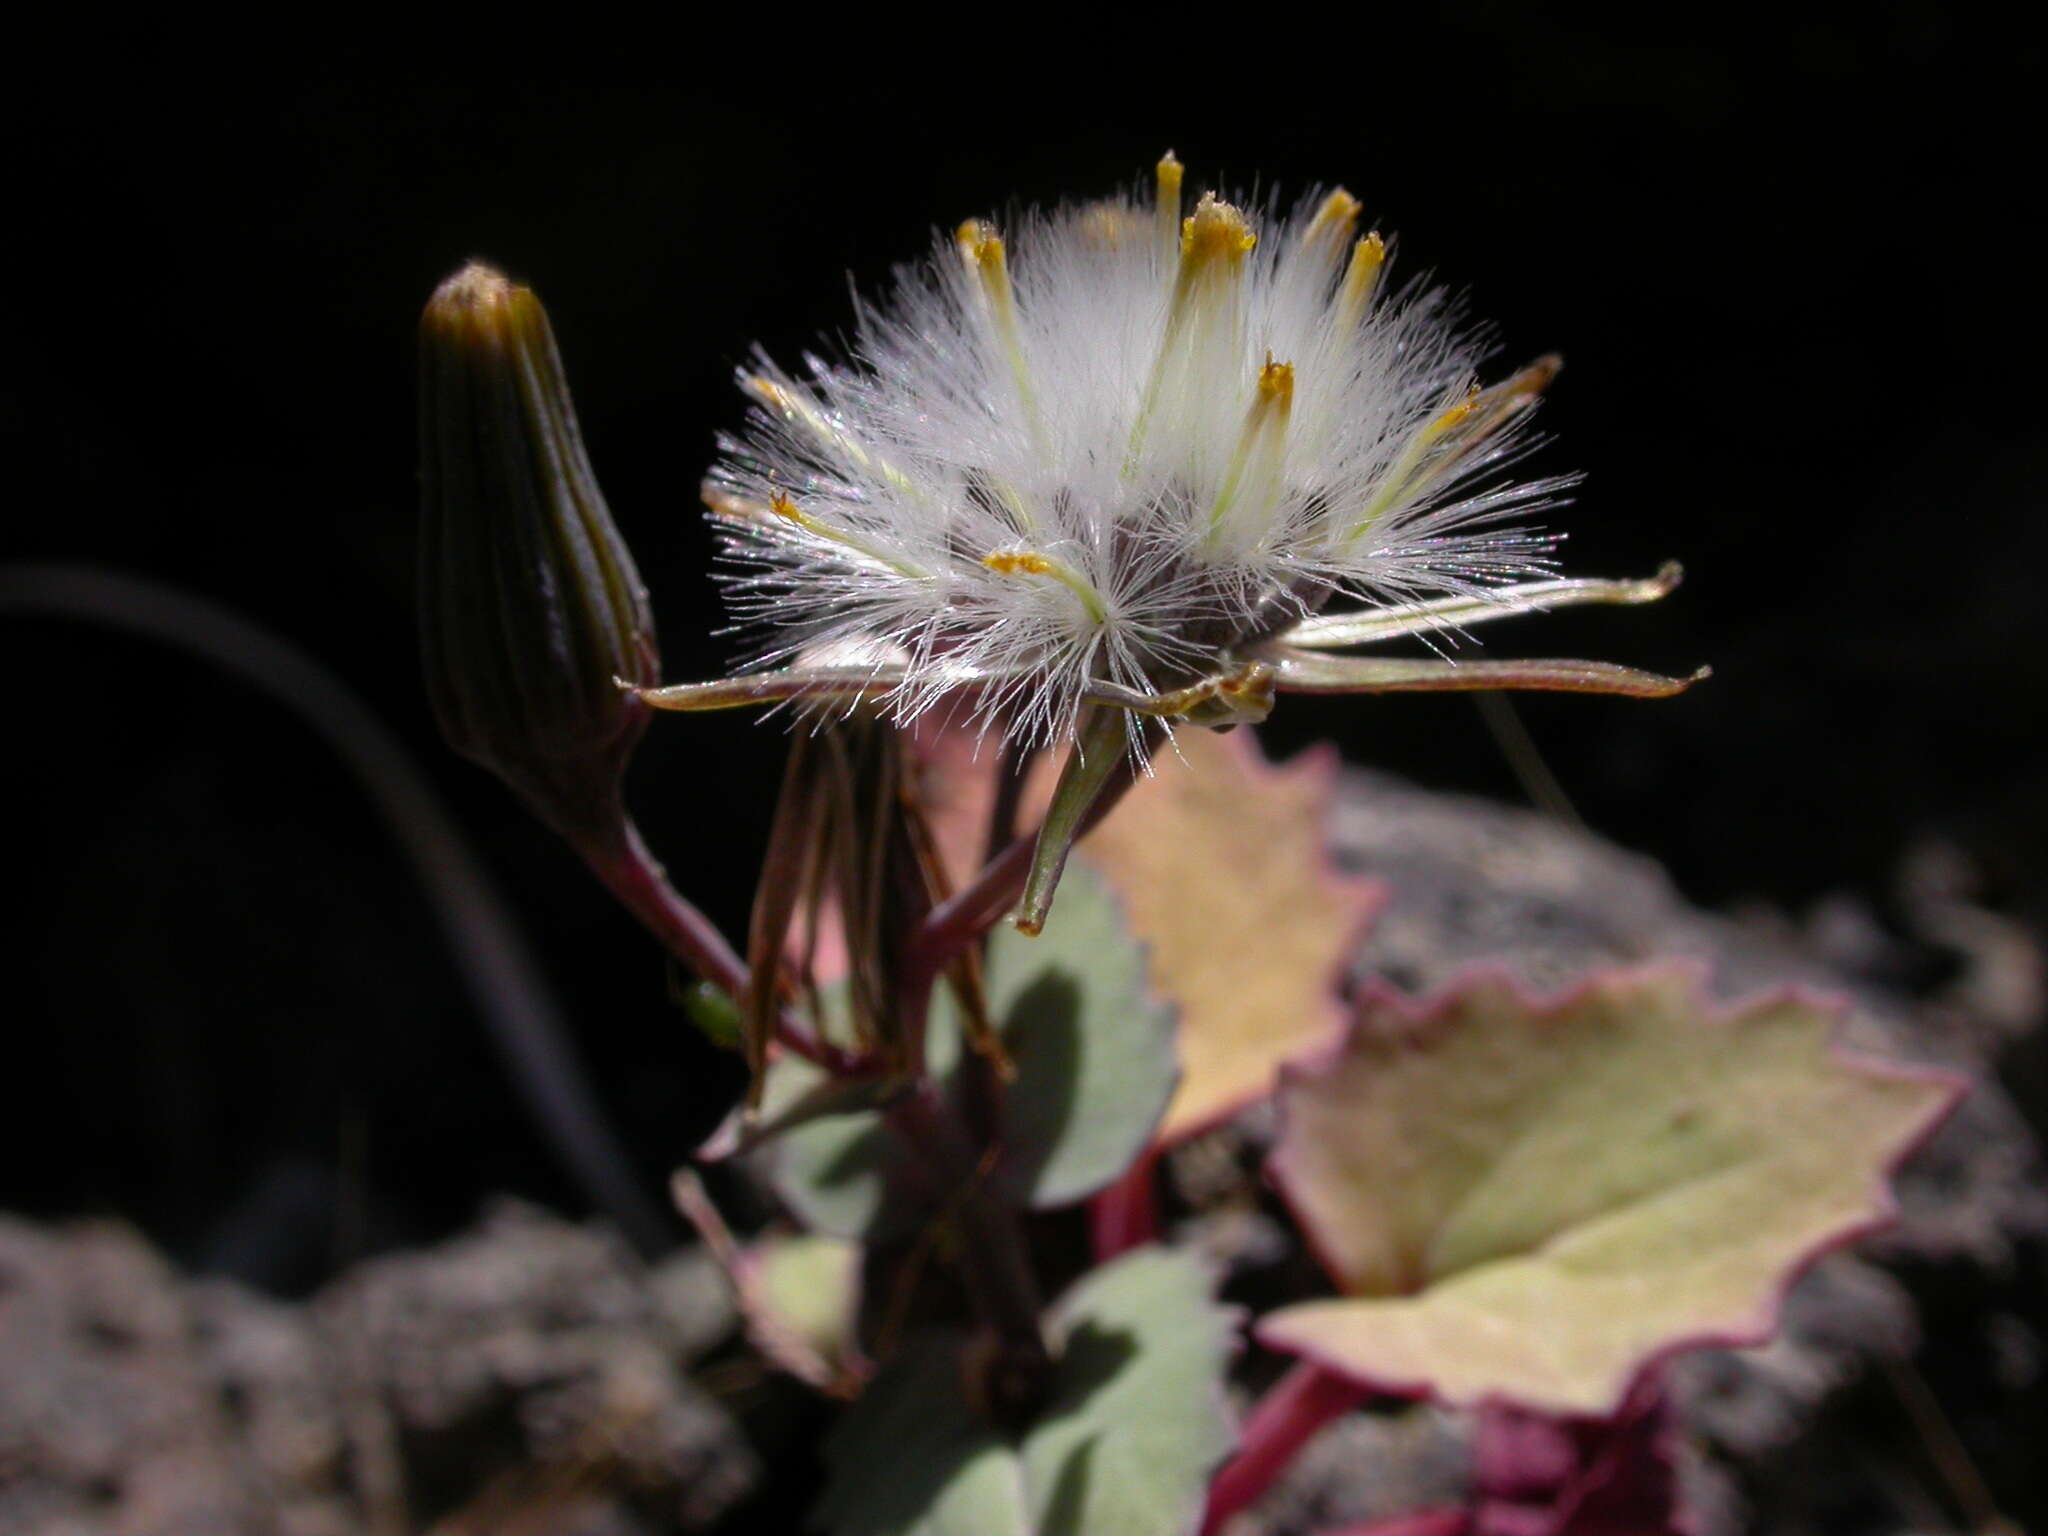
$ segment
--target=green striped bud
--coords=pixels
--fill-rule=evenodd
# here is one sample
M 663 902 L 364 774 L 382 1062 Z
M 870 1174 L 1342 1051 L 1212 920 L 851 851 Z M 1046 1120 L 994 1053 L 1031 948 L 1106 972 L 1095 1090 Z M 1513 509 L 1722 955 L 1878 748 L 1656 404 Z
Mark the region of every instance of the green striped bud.
M 653 619 L 632 558 L 611 519 L 583 447 L 572 401 L 545 312 L 535 294 L 482 263 L 471 263 L 437 288 L 421 319 L 421 630 L 428 688 L 443 733 L 452 748 L 504 778 L 542 818 L 576 843 L 605 834 L 618 822 L 618 782 L 646 721 L 647 708 L 622 685 L 650 686 L 659 674 Z

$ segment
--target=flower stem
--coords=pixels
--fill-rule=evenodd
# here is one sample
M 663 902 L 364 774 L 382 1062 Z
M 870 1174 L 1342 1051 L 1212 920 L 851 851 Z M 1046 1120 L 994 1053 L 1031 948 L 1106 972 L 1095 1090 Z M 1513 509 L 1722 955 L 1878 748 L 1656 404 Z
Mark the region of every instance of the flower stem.
M 1157 1239 L 1159 1227 L 1156 1181 L 1157 1169 L 1157 1149 L 1147 1148 L 1116 1181 L 1100 1192 L 1089 1202 L 1089 1214 L 1093 1253 L 1097 1264 L 1105 1263 L 1131 1249 Z
M 1201 1536 L 1214 1536 L 1236 1514 L 1261 1496 L 1304 1446 L 1331 1419 L 1357 1405 L 1367 1394 L 1365 1388 L 1317 1364 L 1303 1359 L 1258 1401 L 1245 1427 L 1237 1453 L 1216 1476 L 1210 1488 Z
M 933 1085 L 928 1080 L 893 1103 L 884 1114 L 892 1130 L 911 1147 L 928 1182 L 934 1206 L 944 1211 L 960 1233 L 959 1256 L 968 1292 L 984 1323 L 993 1331 L 1002 1349 L 1003 1377 L 1026 1397 L 1050 1375 L 1052 1361 L 1040 1324 L 1041 1299 L 1015 1212 L 989 1187 L 970 1140 Z
M 577 849 L 603 884 L 692 973 L 738 999 L 747 983 L 749 970 L 719 930 L 703 912 L 675 889 L 628 815 L 620 808 L 603 833 L 577 840 Z M 809 1034 L 785 1011 L 777 1026 L 776 1040 L 794 1052 L 838 1075 L 851 1072 L 855 1065 L 848 1053 Z

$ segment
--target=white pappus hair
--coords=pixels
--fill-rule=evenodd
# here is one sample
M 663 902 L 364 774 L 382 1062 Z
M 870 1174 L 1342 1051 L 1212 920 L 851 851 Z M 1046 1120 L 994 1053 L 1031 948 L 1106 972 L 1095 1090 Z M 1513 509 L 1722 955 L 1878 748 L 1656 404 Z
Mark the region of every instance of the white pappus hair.
M 1170 153 L 1158 168 L 1155 195 L 1023 214 L 1006 233 L 969 220 L 880 305 L 860 303 L 851 357 L 789 373 L 762 357 L 740 377 L 755 405 L 743 434 L 724 436 L 704 490 L 731 561 L 725 585 L 736 619 L 758 634 L 757 668 L 825 657 L 888 679 L 881 707 L 903 722 L 955 697 L 979 724 L 1037 746 L 1071 738 L 1090 698 L 1154 698 L 1226 675 L 1254 647 L 1327 610 L 1403 610 L 1444 594 L 1469 599 L 1546 570 L 1553 541 L 1518 520 L 1557 500 L 1569 477 L 1515 481 L 1501 472 L 1528 442 L 1520 427 L 1557 366 L 1548 358 L 1487 389 L 1476 382 L 1481 345 L 1438 291 L 1384 291 L 1385 242 L 1358 230 L 1360 203 L 1340 189 L 1257 219 L 1210 195 L 1182 217 L 1181 168 Z

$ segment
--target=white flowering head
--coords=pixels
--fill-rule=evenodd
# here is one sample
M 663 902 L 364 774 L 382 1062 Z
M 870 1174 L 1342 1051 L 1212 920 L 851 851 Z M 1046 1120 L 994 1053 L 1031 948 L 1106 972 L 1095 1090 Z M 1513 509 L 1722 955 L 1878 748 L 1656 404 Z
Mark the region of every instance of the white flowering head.
M 850 359 L 809 359 L 801 377 L 763 359 L 740 378 L 756 405 L 745 434 L 725 437 L 703 494 L 727 541 L 730 603 L 759 643 L 748 670 L 729 680 L 649 691 L 651 703 L 685 709 L 782 700 L 867 700 L 904 723 L 943 705 L 1026 746 L 1070 739 L 1099 762 L 1119 742 L 1143 752 L 1142 717 L 1220 725 L 1264 716 L 1276 692 L 1541 687 L 1658 695 L 1684 684 L 1593 662 L 1456 662 L 1346 655 L 1360 644 L 1570 601 L 1637 601 L 1663 594 L 1676 576 L 1622 583 L 1549 580 L 1553 539 L 1526 524 L 1568 481 L 1511 477 L 1530 411 L 1558 368 L 1550 358 L 1482 386 L 1475 338 L 1434 291 L 1386 292 L 1384 240 L 1359 228 L 1360 203 L 1341 189 L 1269 218 L 1205 195 L 1184 216 L 1180 166 L 1170 154 L 1158 166 L 1154 196 L 1024 214 L 1007 233 L 971 219 L 924 266 L 904 270 L 887 305 L 860 305 Z

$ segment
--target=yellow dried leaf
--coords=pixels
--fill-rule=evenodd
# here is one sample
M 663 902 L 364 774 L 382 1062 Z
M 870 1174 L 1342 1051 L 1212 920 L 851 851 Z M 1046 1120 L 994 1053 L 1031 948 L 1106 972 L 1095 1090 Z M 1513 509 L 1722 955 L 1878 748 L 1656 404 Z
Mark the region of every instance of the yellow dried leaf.
M 1347 1020 L 1335 988 L 1382 896 L 1376 883 L 1338 873 L 1328 860 L 1326 817 L 1337 760 L 1329 750 L 1311 750 L 1282 765 L 1269 764 L 1246 729 L 1224 734 L 1186 729 L 1156 760 L 1154 776 L 1141 782 L 1080 846 L 1080 854 L 1105 874 L 1124 902 L 1132 933 L 1148 946 L 1153 989 L 1179 1007 L 1182 1078 L 1157 1138 L 1165 1145 L 1207 1128 L 1272 1092 L 1280 1065 L 1335 1044 Z

